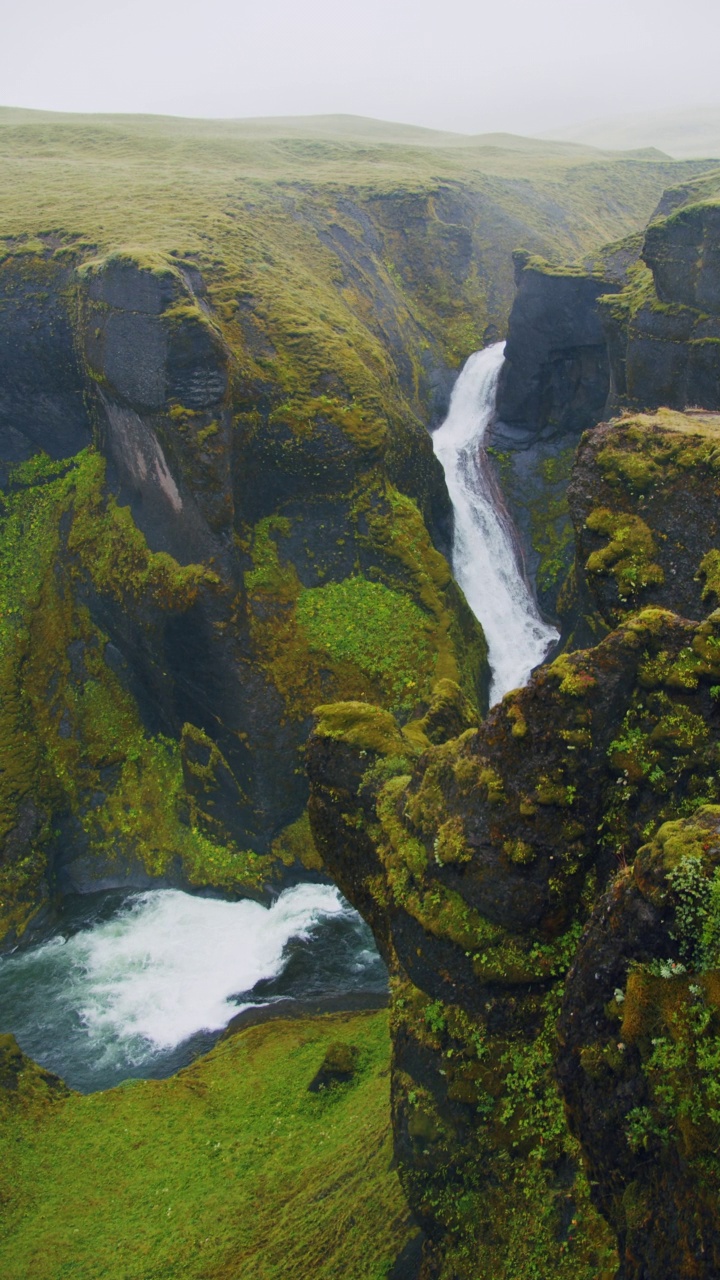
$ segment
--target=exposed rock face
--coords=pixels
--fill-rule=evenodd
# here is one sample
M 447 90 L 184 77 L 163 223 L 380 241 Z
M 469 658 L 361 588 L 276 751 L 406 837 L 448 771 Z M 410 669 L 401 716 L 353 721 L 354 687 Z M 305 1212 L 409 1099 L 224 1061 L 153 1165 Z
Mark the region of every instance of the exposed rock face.
M 643 253 L 643 258 L 652 271 L 658 296 L 661 302 L 668 304 L 677 303 L 709 315 L 720 316 L 720 205 L 710 204 L 688 209 L 680 209 L 665 221 L 651 224 L 646 234 Z
M 706 614 L 714 602 L 692 578 L 701 561 L 707 589 L 719 543 L 703 522 L 716 506 L 714 422 L 664 416 L 621 420 L 585 437 L 572 488 L 583 565 L 584 503 L 602 502 L 636 533 L 641 520 L 662 551 L 665 579 L 636 565 L 623 577 L 622 555 L 639 556 L 632 539 L 613 534 L 623 552 L 590 551 L 589 585 L 614 630 L 594 648 L 562 656 L 492 711 L 485 724 L 430 746 L 422 720 L 399 728 L 387 714 L 350 704 L 325 707 L 308 748 L 311 821 L 324 862 L 374 930 L 392 972 L 394 1126 L 397 1156 L 406 1192 L 428 1238 L 424 1276 L 513 1277 L 537 1265 L 548 1274 L 593 1277 L 614 1272 L 609 1242 L 591 1200 L 617 1232 L 622 1278 L 656 1280 L 687 1274 L 714 1277 L 719 1234 L 714 1163 L 703 1183 L 706 1156 L 716 1139 L 700 1134 L 707 1107 L 714 1126 L 711 1078 L 716 1029 L 713 992 L 720 955 L 708 949 L 714 924 L 697 923 L 687 946 L 706 946 L 689 964 L 676 932 L 689 918 L 674 869 L 688 851 L 673 845 L 678 818 L 698 810 L 697 831 L 688 819 L 688 838 L 702 857 L 703 921 L 713 920 L 716 812 L 720 753 L 716 708 L 720 661 L 719 614 L 690 622 L 669 609 Z M 672 1022 L 676 990 L 651 969 L 636 981 L 630 967 L 676 960 L 704 976 L 682 979 L 682 1033 Z M 556 1019 L 565 999 L 558 1075 L 570 1111 L 570 1133 L 565 1126 L 552 1069 Z M 683 487 L 700 514 L 682 538 L 679 508 Z M 614 878 L 662 823 L 656 844 L 641 853 L 636 876 Z M 638 1026 L 620 1028 L 621 1004 L 608 1011 L 618 988 Z M 614 585 L 633 582 L 632 600 L 605 590 L 604 569 Z M 577 951 L 582 929 L 600 894 L 601 903 Z M 681 1227 L 697 1187 L 698 1214 Z M 695 1084 L 702 1093 L 688 1122 Z M 648 598 L 665 606 L 636 610 Z M 689 1053 L 672 1049 L 679 1034 Z
M 60 263 L 52 257 L 38 259 L 37 255 L 23 255 L 18 258 L 9 256 L 0 262 L 0 293 L 3 301 L 0 328 L 0 481 L 5 479 L 7 464 L 24 461 L 40 448 L 53 458 L 69 457 L 91 442 L 91 424 L 84 396 L 85 382 L 75 343 L 65 295 L 72 283 L 72 263 Z
M 580 444 L 568 496 L 577 539 L 577 577 L 585 582 L 605 623 L 612 625 L 636 608 L 650 604 L 675 609 L 686 617 L 700 618 L 718 603 L 717 549 L 720 538 L 718 498 L 720 491 L 720 416 L 702 412 L 684 415 L 661 409 L 656 415 L 628 415 L 586 434 Z
M 558 267 L 519 251 L 514 255 L 517 290 L 509 321 L 506 355 L 498 387 L 497 418 L 491 433 L 491 454 L 496 459 L 502 491 L 521 540 L 522 552 L 531 579 L 537 586 L 539 603 L 548 615 L 558 617 L 558 594 L 572 562 L 572 531 L 565 496 L 574 451 L 582 431 L 595 425 L 604 415 L 610 387 L 610 363 L 597 298 L 620 288 L 627 261 L 638 253 L 634 244 L 609 249 L 600 262 L 583 267 Z
M 717 1067 L 720 1039 L 717 867 L 720 860 L 720 808 L 700 809 L 693 818 L 665 824 L 598 903 L 568 979 L 559 1026 L 558 1073 L 568 1107 L 569 1124 L 580 1140 L 587 1160 L 593 1198 L 618 1233 L 622 1280 L 681 1276 L 714 1277 L 720 1267 L 718 1216 L 720 1114 L 717 1107 Z
M 517 292 L 510 317 L 504 365 L 498 390 L 497 417 L 493 440 L 497 447 L 526 448 L 537 441 L 567 435 L 575 439 L 583 430 L 594 425 L 603 415 L 609 391 L 609 360 L 596 300 L 614 287 L 603 275 L 573 268 L 553 267 L 519 252 L 515 254 Z
M 703 192 L 683 191 L 683 206 L 651 223 L 646 233 L 642 255 L 646 267 L 638 267 L 626 289 L 615 298 L 604 300 L 602 311 L 611 359 L 615 403 L 622 402 L 645 410 L 663 405 L 682 410 L 688 406 L 700 406 L 708 410 L 720 408 L 720 218 L 716 201 L 692 203 Z
M 53 891 L 151 884 L 214 885 L 230 892 L 260 893 L 266 883 L 320 870 L 304 812 L 308 790 L 299 757 L 313 705 L 333 697 L 370 696 L 406 717 L 416 704 L 427 708 L 438 677 L 461 681 L 472 704 L 487 698 L 486 644 L 411 496 L 400 493 L 388 477 L 409 451 L 413 427 L 406 421 L 401 441 L 377 411 L 338 395 L 290 396 L 268 383 L 265 400 L 244 374 L 194 263 L 130 251 L 67 266 L 67 256 L 21 255 L 6 267 L 13 331 L 0 324 L 7 364 L 15 368 L 3 406 L 0 454 L 12 471 L 3 502 L 4 610 L 3 749 L 8 758 L 0 786 L 3 910 L 0 932 L 13 941 Z M 418 426 L 410 475 L 421 485 L 424 508 L 441 514 L 447 499 L 428 435 Z M 53 372 L 42 394 L 20 409 L 40 343 Z M 49 280 L 55 289 L 48 325 L 36 327 L 37 290 Z
M 582 267 L 556 267 L 518 252 L 515 256 L 517 292 L 510 318 L 506 357 L 498 394 L 498 419 L 492 432 L 492 450 L 497 459 L 501 486 L 520 534 L 526 564 L 537 584 L 540 604 L 550 615 L 564 615 L 566 640 L 571 633 L 575 643 L 590 643 L 593 629 L 583 620 L 584 604 L 563 583 L 572 558 L 572 538 L 564 493 L 574 450 L 581 432 L 598 424 L 608 410 L 700 407 L 706 411 L 720 408 L 720 219 L 712 181 L 707 177 L 667 194 L 644 236 L 608 246 Z M 662 591 L 648 595 L 662 601 Z M 685 580 L 692 595 L 691 576 Z

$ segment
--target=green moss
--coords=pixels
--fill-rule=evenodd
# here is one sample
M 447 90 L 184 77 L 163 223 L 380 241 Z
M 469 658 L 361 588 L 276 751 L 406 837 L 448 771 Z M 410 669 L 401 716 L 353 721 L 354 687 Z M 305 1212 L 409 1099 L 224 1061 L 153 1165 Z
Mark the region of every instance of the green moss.
M 174 862 L 179 859 L 185 876 L 190 883 L 199 886 L 211 885 L 233 891 L 260 889 L 269 876 L 273 858 L 241 850 L 221 830 L 214 839 L 208 832 L 207 817 L 200 810 L 194 796 L 185 790 L 179 744 L 172 739 L 161 737 L 147 739 L 137 727 L 123 743 L 123 757 L 115 783 L 103 803 L 88 810 L 82 819 L 94 853 L 107 859 L 140 860 L 150 875 L 159 876 L 172 872 Z M 193 726 L 186 725 L 183 732 L 198 735 L 213 749 L 213 744 Z M 212 765 L 208 765 L 208 778 L 213 781 Z M 188 817 L 184 822 L 180 816 L 186 809 Z
M 396 1115 L 406 1127 L 414 1158 L 401 1163 L 401 1177 L 414 1202 L 445 1235 L 441 1277 L 462 1280 L 545 1280 L 546 1275 L 589 1280 L 612 1272 L 616 1260 L 610 1231 L 592 1206 L 588 1184 L 582 1172 L 579 1149 L 568 1132 L 553 1070 L 554 1029 L 562 994 L 561 982 L 544 994 L 537 991 L 522 999 L 522 1014 L 542 1028 L 538 1035 L 521 1030 L 491 1035 L 482 1016 L 472 1017 L 454 1005 L 431 1002 L 407 981 L 392 983 L 392 1016 L 395 1035 L 424 1047 L 433 1052 L 444 1082 L 440 1088 L 425 1072 L 417 1081 L 411 1073 L 412 1054 L 405 1055 L 406 1070 L 395 1074 Z M 561 1186 L 554 1171 L 564 1169 Z
M 567 489 L 575 453 L 574 449 L 566 449 L 559 454 L 544 461 L 541 466 L 543 485 L 541 499 L 530 506 L 532 544 L 540 557 L 536 577 L 538 589 L 542 592 L 556 591 L 568 570 L 571 550 L 574 545 L 574 536 L 567 500 Z
M 653 558 L 657 554 L 653 534 L 648 525 L 637 515 L 613 512 L 607 508 L 597 508 L 587 517 L 586 526 L 591 530 L 608 538 L 608 545 L 590 554 L 586 562 L 586 569 L 589 575 L 610 576 L 615 580 L 619 599 L 623 602 L 636 598 L 647 586 L 663 584 L 665 575 L 661 567 Z
M 58 820 L 72 815 L 88 837 L 88 852 L 102 866 L 106 861 L 141 862 L 150 874 L 165 874 L 178 858 L 191 883 L 221 885 L 228 888 L 260 887 L 270 862 L 211 839 L 192 822 L 188 827 L 180 818 L 185 799 L 178 743 L 146 734 L 134 699 L 104 659 L 108 640 L 82 601 L 88 586 L 129 611 L 182 612 L 191 606 L 202 586 L 212 590 L 218 579 L 201 565 L 181 566 L 165 553 L 152 553 L 128 512 L 104 492 L 104 461 L 90 449 L 67 462 L 52 463 L 41 454 L 13 472 L 8 491 L 3 495 L 0 528 L 0 709 L 3 733 L 2 767 L 0 771 L 0 835 L 9 839 L 10 854 L 0 873 L 0 936 L 20 932 L 41 902 L 52 833 Z M 23 814 L 34 814 L 34 838 L 12 857 L 13 833 Z
M 611 443 L 597 453 L 597 461 L 604 479 L 614 488 L 624 489 L 631 495 L 647 495 L 659 485 L 673 484 L 693 473 L 712 479 L 720 472 L 720 416 L 711 414 L 696 415 L 661 408 L 651 414 L 626 414 L 615 422 Z
M 487 677 L 485 637 L 456 590 L 445 559 L 434 549 L 417 505 L 402 495 L 377 472 L 369 473 L 351 494 L 350 525 L 342 525 L 342 538 L 353 540 L 368 568 L 340 581 L 304 589 L 282 543 L 293 531 L 288 519 L 280 514 L 258 522 L 247 543 L 253 567 L 244 574 L 250 601 L 249 621 L 257 660 L 279 692 L 289 718 L 302 722 L 318 704 L 367 698 L 407 717 L 418 704 L 426 706 L 439 679 L 461 682 L 467 700 L 474 706 Z
M 277 542 L 278 537 L 287 537 L 291 531 L 290 520 L 281 516 L 271 516 L 263 519 L 254 527 L 250 551 L 253 568 L 245 573 L 245 586 L 249 595 L 271 595 L 277 599 L 282 600 L 294 598 L 299 590 L 299 582 L 292 566 L 280 561 Z
M 412 743 L 403 733 L 391 713 L 378 707 L 359 702 L 348 702 L 320 706 L 315 709 L 317 720 L 315 731 L 321 737 L 341 738 L 351 746 L 364 750 L 371 750 L 383 756 L 396 757 L 417 753 Z
M 147 1280 L 150 1274 L 166 1280 L 204 1280 L 209 1276 L 262 1277 L 277 1280 L 291 1274 L 311 1280 L 328 1280 L 341 1274 L 362 1280 L 381 1280 L 413 1232 L 392 1161 L 389 1114 L 387 1015 L 374 1013 L 265 1024 L 221 1041 L 211 1053 L 168 1080 L 132 1082 L 113 1090 L 84 1097 L 76 1094 L 45 1104 L 36 1089 L 32 1100 L 21 1076 L 26 1105 L 3 1112 L 2 1230 L 0 1269 L 6 1280 L 24 1280 L 31 1272 L 40 1280 L 57 1280 L 70 1274 L 81 1280 Z M 339 1040 L 363 1046 L 354 1064 L 353 1087 L 307 1091 L 326 1054 Z
M 558 680 L 560 692 L 574 698 L 581 698 L 597 685 L 597 680 L 595 671 L 585 659 L 584 653 L 562 654 L 549 666 L 548 673 L 550 677 Z
M 314 840 L 307 810 L 296 820 L 287 826 L 273 842 L 271 848 L 272 855 L 286 866 L 301 866 L 309 870 L 323 871 L 323 863 Z
M 429 695 L 432 678 L 431 627 L 423 613 L 413 601 L 383 586 L 360 577 L 353 577 L 338 583 L 303 591 L 297 599 L 297 619 L 307 636 L 310 649 L 324 653 L 332 661 L 351 663 L 383 690 L 387 705 L 396 711 L 411 710 L 416 701 Z M 423 677 L 419 687 L 417 676 Z
M 323 395 L 311 399 L 286 402 L 273 411 L 269 419 L 271 423 L 281 422 L 291 428 L 294 433 L 302 437 L 313 436 L 315 419 L 320 418 L 340 429 L 362 452 L 377 453 L 387 445 L 388 432 L 386 422 L 370 413 L 361 404 L 344 402 L 335 397 Z
M 720 599 L 720 551 L 713 549 L 704 556 L 699 567 L 698 576 L 703 583 L 702 600 L 711 600 L 715 597 L 716 604 Z
M 642 453 L 632 452 L 609 447 L 598 453 L 597 460 L 604 478 L 610 482 L 622 482 L 632 493 L 644 493 L 663 477 L 663 470 L 653 458 Z
M 427 616 L 432 625 L 430 640 L 436 659 L 434 678 L 451 680 L 459 683 L 471 703 L 478 704 L 487 676 L 487 648 L 481 628 L 472 617 L 453 582 L 447 562 L 432 545 L 417 504 L 391 486 L 379 481 L 364 486 L 354 500 L 353 517 L 357 522 L 359 540 L 386 563 L 379 571 L 388 586 L 408 592 Z

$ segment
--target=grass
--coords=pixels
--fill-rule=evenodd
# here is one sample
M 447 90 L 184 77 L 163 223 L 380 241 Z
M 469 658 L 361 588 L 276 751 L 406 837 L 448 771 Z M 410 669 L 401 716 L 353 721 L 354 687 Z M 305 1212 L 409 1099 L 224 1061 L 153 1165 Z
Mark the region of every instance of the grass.
M 394 708 L 411 710 L 417 696 L 417 682 L 431 665 L 429 641 L 430 624 L 416 604 L 379 583 L 371 582 L 361 577 L 351 577 L 341 582 L 301 592 L 297 604 L 298 619 L 307 634 L 310 648 L 326 652 L 332 660 L 351 662 L 372 680 L 378 681 L 386 693 L 388 704 Z
M 248 352 L 238 316 L 238 303 L 249 304 L 276 353 L 265 357 L 265 367 L 289 394 L 310 390 L 321 372 L 340 369 L 350 393 L 371 408 L 397 408 L 396 376 L 382 323 L 368 316 L 367 297 L 375 304 L 375 317 L 386 310 L 389 290 L 408 345 L 421 346 L 426 329 L 454 364 L 481 342 L 485 323 L 504 326 L 514 290 L 511 251 L 519 246 L 566 261 L 642 228 L 666 186 L 690 179 L 709 165 L 630 157 L 500 135 L 484 140 L 434 134 L 429 145 L 425 132 L 348 120 L 251 122 L 177 120 L 159 117 L 70 116 L 0 111 L 0 236 L 15 253 L 43 243 L 53 252 L 91 255 L 130 245 L 147 254 L 173 254 L 200 264 L 219 315 L 248 375 L 263 372 Z M 457 269 L 467 231 L 474 242 L 470 261 Z M 428 262 L 414 262 L 425 238 Z M 434 263 L 437 279 L 427 277 Z
M 210 1053 L 171 1079 L 128 1083 L 105 1093 L 47 1101 L 41 1087 L 20 1079 L 26 1103 L 0 1111 L 4 1153 L 0 1187 L 0 1274 L 7 1280 L 278 1280 L 292 1275 L 297 1280 L 380 1280 L 413 1232 L 391 1158 L 388 1018 L 384 1012 L 273 1022 L 249 1028 L 219 1043 Z M 360 1046 L 356 1077 L 317 1093 L 307 1092 L 329 1046 L 339 1041 Z

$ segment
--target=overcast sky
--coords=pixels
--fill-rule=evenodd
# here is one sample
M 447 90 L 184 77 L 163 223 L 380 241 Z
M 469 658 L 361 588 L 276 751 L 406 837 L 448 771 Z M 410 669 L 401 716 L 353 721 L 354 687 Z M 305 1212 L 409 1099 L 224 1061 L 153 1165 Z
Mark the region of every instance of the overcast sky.
M 347 112 L 465 132 L 504 130 L 534 134 L 604 115 L 719 103 L 718 56 L 720 45 L 720 0 L 501 0 L 322 0 L 37 0 L 0 0 L 0 104 L 74 111 L 154 112 L 184 115 L 237 117 Z

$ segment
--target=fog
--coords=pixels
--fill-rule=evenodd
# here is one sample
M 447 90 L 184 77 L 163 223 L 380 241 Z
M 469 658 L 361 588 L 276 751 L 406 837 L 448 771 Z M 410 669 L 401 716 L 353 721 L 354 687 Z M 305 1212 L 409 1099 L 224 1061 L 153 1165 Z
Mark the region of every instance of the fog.
M 507 0 L 491 6 L 483 0 L 266 0 L 252 4 L 244 0 L 34 0 L 3 0 L 0 57 L 0 103 L 68 111 L 154 112 L 181 115 L 236 117 L 330 113 L 352 113 L 470 133 L 500 130 L 536 134 L 593 119 L 641 110 L 676 109 L 719 100 L 716 84 L 720 5 L 710 0 L 606 0 L 593 6 L 578 0 Z

